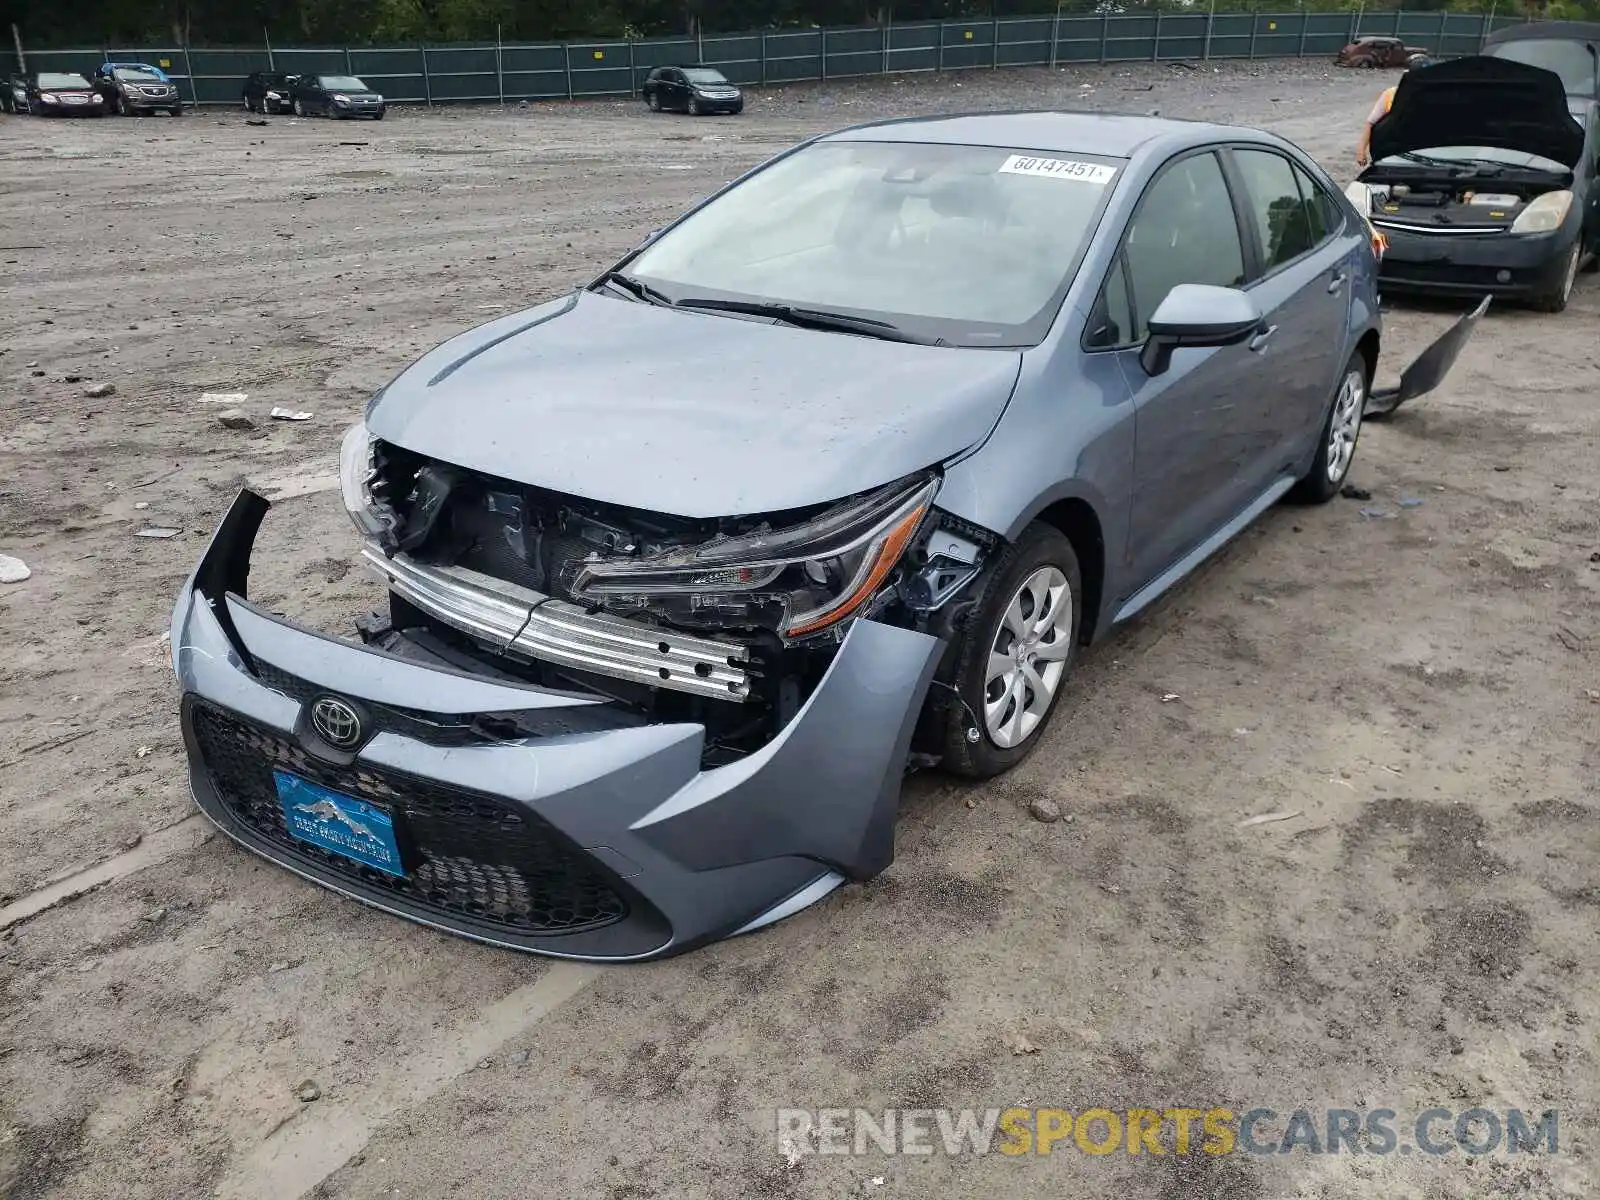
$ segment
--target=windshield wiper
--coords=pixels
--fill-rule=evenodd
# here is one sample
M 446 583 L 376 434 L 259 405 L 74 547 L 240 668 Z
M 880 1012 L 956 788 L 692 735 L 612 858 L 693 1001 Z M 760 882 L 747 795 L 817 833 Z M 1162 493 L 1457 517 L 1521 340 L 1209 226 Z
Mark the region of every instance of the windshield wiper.
M 766 317 L 795 327 L 853 333 L 889 341 L 921 345 L 944 345 L 943 339 L 920 336 L 885 321 L 831 311 L 805 308 L 779 303 L 751 302 L 690 297 L 677 302 L 677 307 Z
M 614 270 L 601 277 L 600 282 L 623 292 L 635 300 L 665 307 L 675 307 L 674 302 L 663 293 L 635 278 Z

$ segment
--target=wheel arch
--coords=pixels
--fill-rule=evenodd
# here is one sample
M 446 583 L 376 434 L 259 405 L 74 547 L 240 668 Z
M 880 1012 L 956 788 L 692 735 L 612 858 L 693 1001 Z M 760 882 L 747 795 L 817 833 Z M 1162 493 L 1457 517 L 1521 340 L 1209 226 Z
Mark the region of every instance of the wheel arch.
M 1106 559 L 1104 526 L 1094 506 L 1085 497 L 1073 495 L 1057 499 L 1040 510 L 1032 519 L 1055 529 L 1068 539 L 1078 560 L 1083 590 L 1083 617 L 1080 621 L 1078 635 L 1079 644 L 1088 644 L 1096 635 L 1102 624 L 1101 615 L 1106 579 Z
M 1378 364 L 1380 360 L 1381 338 L 1378 329 L 1367 329 L 1357 341 L 1355 352 L 1362 356 L 1367 365 L 1369 389 L 1375 379 Z

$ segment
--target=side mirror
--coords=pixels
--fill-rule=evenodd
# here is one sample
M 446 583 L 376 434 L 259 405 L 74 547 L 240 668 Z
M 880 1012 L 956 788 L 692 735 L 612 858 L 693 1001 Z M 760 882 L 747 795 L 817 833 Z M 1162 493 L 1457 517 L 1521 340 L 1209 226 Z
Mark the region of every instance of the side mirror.
M 1173 351 L 1182 347 L 1215 347 L 1239 344 L 1261 329 L 1263 317 L 1253 299 L 1241 290 L 1205 284 L 1179 284 L 1168 293 L 1150 319 L 1148 337 L 1141 352 L 1140 361 L 1147 374 L 1153 377 L 1164 373 L 1169 368 Z

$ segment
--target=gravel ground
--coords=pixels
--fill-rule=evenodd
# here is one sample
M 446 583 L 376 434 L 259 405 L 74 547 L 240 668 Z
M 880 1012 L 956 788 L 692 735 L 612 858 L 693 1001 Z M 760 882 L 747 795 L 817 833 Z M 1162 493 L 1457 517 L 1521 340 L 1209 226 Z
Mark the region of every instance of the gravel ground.
M 1565 315 L 1493 310 L 1443 390 L 1365 434 L 1352 479 L 1374 498 L 1273 513 L 1148 615 L 1087 656 L 1045 746 L 1015 774 L 981 789 L 923 776 L 908 786 L 893 868 L 772 930 L 658 965 L 602 970 L 486 950 L 358 907 L 242 854 L 191 814 L 163 635 L 174 595 L 236 487 L 247 479 L 278 497 L 258 548 L 252 594 L 318 627 L 339 631 L 375 601 L 330 480 L 338 437 L 373 389 L 450 332 L 570 288 L 691 201 L 798 137 L 856 120 L 920 112 L 1071 105 L 1254 122 L 1294 138 L 1347 180 L 1354 132 L 1381 79 L 1313 64 L 1153 65 L 872 81 L 760 93 L 741 119 L 690 121 L 619 103 L 394 114 L 380 126 L 194 113 L 182 121 L 0 122 L 0 235 L 8 329 L 0 349 L 0 550 L 30 564 L 32 579 L 0 587 L 0 1087 L 0 1195 L 12 1198 L 339 1197 L 1149 1196 L 1165 1200 L 1592 1195 L 1600 987 L 1600 799 L 1595 782 L 1600 639 L 1596 458 L 1600 286 L 1586 276 Z M 950 1157 L 783 1157 L 773 1133 L 775 1107 L 1017 1104 L 1068 1107 L 1560 1109 L 1558 1155 L 1085 1155 Z M 1390 312 L 1384 361 L 1391 374 L 1460 310 L 1428 305 Z M 255 429 L 224 429 L 203 392 L 245 392 Z M 1041 797 L 1073 819 L 1046 825 L 1028 815 Z M 315 412 L 305 424 L 268 421 L 278 404 Z

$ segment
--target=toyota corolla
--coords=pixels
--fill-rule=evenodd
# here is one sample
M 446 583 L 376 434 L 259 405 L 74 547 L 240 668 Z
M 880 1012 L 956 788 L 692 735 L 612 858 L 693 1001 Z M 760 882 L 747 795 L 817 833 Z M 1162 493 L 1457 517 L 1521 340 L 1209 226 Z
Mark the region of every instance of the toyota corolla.
M 1044 739 L 1080 648 L 1144 609 L 1281 498 L 1325 502 L 1348 474 L 1364 416 L 1436 386 L 1477 319 L 1467 315 L 1385 394 L 1371 394 L 1380 338 L 1374 234 L 1322 169 L 1286 141 L 1251 130 L 1154 119 L 1046 113 L 953 117 L 868 125 L 811 140 L 756 169 L 672 224 L 580 291 L 463 333 L 424 356 L 381 391 L 343 441 L 339 475 L 364 559 L 388 587 L 389 611 L 361 623 L 360 642 L 322 636 L 247 600 L 251 548 L 268 503 L 248 489 L 236 498 L 175 607 L 172 640 L 193 791 L 204 812 L 243 846 L 311 880 L 394 913 L 490 943 L 563 956 L 615 960 L 657 957 L 777 920 L 890 864 L 901 778 L 918 765 L 980 779 L 1012 768 Z

